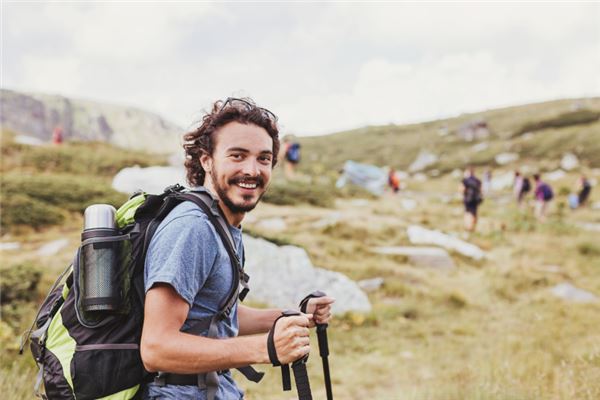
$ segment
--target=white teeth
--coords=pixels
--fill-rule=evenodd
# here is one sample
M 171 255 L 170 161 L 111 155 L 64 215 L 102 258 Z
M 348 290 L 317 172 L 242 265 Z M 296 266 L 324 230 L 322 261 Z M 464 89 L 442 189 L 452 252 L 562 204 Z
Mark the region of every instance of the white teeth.
M 257 187 L 256 183 L 252 184 L 247 183 L 239 182 L 238 185 L 243 188 L 250 189 L 255 189 Z

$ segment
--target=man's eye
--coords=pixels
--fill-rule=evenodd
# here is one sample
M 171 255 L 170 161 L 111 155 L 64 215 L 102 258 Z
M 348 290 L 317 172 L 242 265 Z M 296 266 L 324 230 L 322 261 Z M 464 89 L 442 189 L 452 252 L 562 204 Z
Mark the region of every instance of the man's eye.
M 270 163 L 271 161 L 271 157 L 267 156 L 262 156 L 264 157 L 259 157 L 259 161 L 266 163 Z
M 243 158 L 243 155 L 241 154 L 233 154 L 229 157 L 232 157 L 234 159 L 239 160 Z

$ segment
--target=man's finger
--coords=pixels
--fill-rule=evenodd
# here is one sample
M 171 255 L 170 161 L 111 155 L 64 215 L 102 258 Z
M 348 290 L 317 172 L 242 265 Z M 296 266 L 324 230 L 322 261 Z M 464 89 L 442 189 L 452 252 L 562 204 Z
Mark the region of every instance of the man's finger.
M 335 298 L 328 296 L 322 296 L 324 297 L 319 297 L 310 299 L 310 302 L 318 306 L 332 304 L 335 302 Z

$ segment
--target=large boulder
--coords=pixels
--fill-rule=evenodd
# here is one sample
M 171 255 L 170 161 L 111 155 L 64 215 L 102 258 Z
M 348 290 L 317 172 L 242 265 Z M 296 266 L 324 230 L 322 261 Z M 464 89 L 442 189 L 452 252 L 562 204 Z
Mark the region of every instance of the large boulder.
M 359 287 L 357 283 L 340 273 L 314 267 L 304 249 L 289 245 L 280 247 L 263 239 L 255 238 L 245 235 L 244 240 L 246 255 L 246 271 L 250 276 L 250 290 L 248 299 L 283 308 L 297 308 L 299 302 L 308 294 L 316 290 L 322 290 L 337 300 L 331 309 L 334 314 L 342 314 L 349 311 L 368 312 L 372 309 L 367 296 Z
M 130 194 L 140 189 L 146 192 L 155 194 L 160 193 L 168 186 L 178 183 L 185 185 L 186 179 L 186 174 L 183 167 L 176 167 L 170 166 L 164 167 L 158 166 L 143 168 L 136 166 L 135 167 L 125 168 L 118 172 L 113 179 L 112 186 L 117 191 Z
M 562 169 L 569 171 L 574 169 L 578 167 L 579 165 L 579 161 L 576 155 L 575 155 L 571 153 L 567 153 L 563 155 L 563 156 L 560 164 Z
M 409 167 L 409 170 L 411 173 L 421 171 L 431 165 L 435 164 L 438 160 L 438 156 L 432 153 L 425 151 L 421 151 L 417 157 Z
M 455 268 L 455 265 L 452 259 L 446 250 L 435 247 L 408 247 L 397 246 L 393 247 L 378 247 L 371 250 L 378 254 L 407 256 L 410 263 L 416 266 L 445 270 L 449 270 Z
M 467 257 L 477 260 L 481 260 L 485 258 L 485 252 L 478 247 L 462 240 L 436 230 L 431 230 L 415 225 L 411 225 L 407 230 L 410 242 L 414 244 L 424 244 L 440 246 L 448 250 L 455 251 Z
M 592 293 L 576 287 L 569 283 L 561 283 L 550 289 L 550 290 L 553 295 L 567 301 L 581 303 L 591 303 L 596 302 L 600 299 Z
M 495 156 L 495 160 L 497 164 L 501 165 L 505 165 L 513 162 L 518 160 L 519 158 L 519 154 L 515 153 L 500 153 Z

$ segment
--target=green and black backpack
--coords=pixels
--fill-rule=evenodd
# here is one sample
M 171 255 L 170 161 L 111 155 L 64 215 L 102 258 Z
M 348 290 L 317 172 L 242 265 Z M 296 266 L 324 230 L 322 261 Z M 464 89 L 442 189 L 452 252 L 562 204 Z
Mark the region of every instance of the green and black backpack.
M 47 399 L 72 399 L 83 400 L 92 399 L 125 400 L 141 398 L 141 388 L 144 383 L 156 379 L 156 375 L 145 371 L 141 358 L 139 345 L 141 336 L 144 310 L 144 262 L 149 243 L 159 224 L 175 206 L 185 201 L 192 201 L 206 213 L 220 236 L 229 254 L 234 272 L 234 278 L 229 292 L 221 304 L 220 311 L 207 321 L 199 321 L 194 330 L 199 331 L 203 328 L 210 328 L 208 332 L 216 332 L 216 323 L 229 314 L 238 299 L 243 300 L 248 290 L 248 275 L 244 273 L 242 260 L 237 256 L 227 224 L 212 196 L 204 190 L 190 191 L 179 185 L 169 187 L 160 195 L 138 193 L 117 210 L 116 217 L 118 235 L 86 238 L 78 249 L 73 261 L 56 281 L 40 308 L 31 327 L 24 335 L 21 348 L 21 353 L 28 340 L 33 356 L 40 369 L 35 384 L 35 395 Z M 110 310 L 92 311 L 81 294 L 84 254 L 100 252 L 104 249 L 111 249 L 112 259 L 118 266 L 118 273 L 110 278 L 119 288 L 115 307 Z M 258 381 L 262 376 L 257 372 L 250 380 Z

